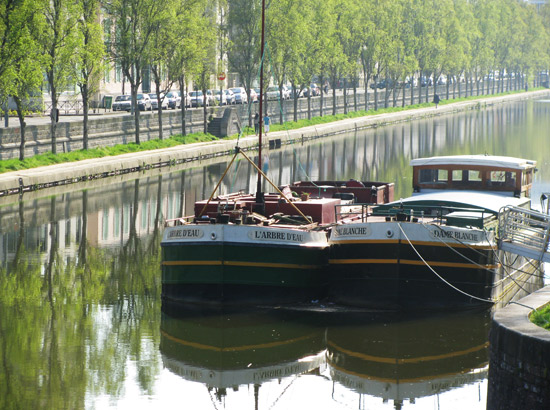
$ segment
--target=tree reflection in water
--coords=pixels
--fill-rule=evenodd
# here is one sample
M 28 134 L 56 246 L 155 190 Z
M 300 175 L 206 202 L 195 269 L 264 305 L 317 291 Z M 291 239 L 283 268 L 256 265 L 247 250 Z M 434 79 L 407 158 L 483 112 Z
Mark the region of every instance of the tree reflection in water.
M 25 193 L 21 202 L 14 198 L 3 198 L 0 215 L 0 408 L 89 408 L 102 396 L 115 403 L 125 392 L 125 386 L 130 383 L 142 395 L 154 398 L 156 381 L 163 368 L 161 351 L 160 260 L 160 241 L 163 219 L 192 214 L 194 201 L 209 195 L 226 163 L 220 158 L 208 162 L 183 166 L 175 172 L 152 170 L 139 179 L 130 176 L 115 180 L 93 181 L 83 186 L 61 187 L 53 198 L 48 192 Z M 550 105 L 528 101 L 339 135 L 269 152 L 269 176 L 278 184 L 307 179 L 354 179 L 396 182 L 396 198 L 412 193 L 409 159 L 423 156 L 480 153 L 520 156 L 538 161 L 539 172 L 533 186 L 534 197 L 550 179 L 550 170 L 541 147 L 545 146 L 550 119 Z M 374 355 L 369 344 L 352 344 L 352 335 L 374 339 L 362 332 L 329 329 L 331 362 L 337 393 L 357 395 L 360 390 L 347 387 L 345 382 L 367 384 L 360 374 L 389 380 L 377 359 L 391 357 L 385 351 Z M 256 184 L 250 165 L 239 164 L 222 184 L 221 192 L 230 192 L 240 188 L 250 191 Z M 320 371 L 319 386 L 331 378 L 330 371 Z M 222 386 L 220 396 L 233 390 Z M 188 361 L 179 351 L 176 358 Z M 472 355 L 483 354 L 483 350 L 474 350 Z M 260 397 L 266 384 L 261 382 Z

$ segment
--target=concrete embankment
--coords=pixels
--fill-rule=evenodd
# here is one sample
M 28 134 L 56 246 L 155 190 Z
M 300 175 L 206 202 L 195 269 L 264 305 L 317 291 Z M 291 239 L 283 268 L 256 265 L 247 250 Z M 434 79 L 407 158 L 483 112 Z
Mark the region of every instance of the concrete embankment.
M 150 169 L 170 166 L 193 161 L 200 161 L 233 153 L 237 140 L 220 140 L 215 142 L 190 144 L 164 149 L 125 154 L 113 157 L 86 160 L 0 174 L 0 197 L 70 184 Z M 298 142 L 355 130 L 379 126 L 468 110 L 481 108 L 511 101 L 547 96 L 550 92 L 545 90 L 452 103 L 444 106 L 415 109 L 343 120 L 289 131 L 271 132 L 263 141 L 266 146 L 276 146 Z M 258 148 L 258 138 L 253 136 L 239 139 L 239 146 L 244 150 L 252 150 Z
M 490 356 L 487 410 L 518 409 L 541 410 L 550 408 L 550 331 L 535 325 L 528 319 L 533 308 L 539 308 L 549 303 L 550 297 L 550 287 L 546 287 L 520 300 L 521 304 L 515 303 L 495 312 L 490 333 Z

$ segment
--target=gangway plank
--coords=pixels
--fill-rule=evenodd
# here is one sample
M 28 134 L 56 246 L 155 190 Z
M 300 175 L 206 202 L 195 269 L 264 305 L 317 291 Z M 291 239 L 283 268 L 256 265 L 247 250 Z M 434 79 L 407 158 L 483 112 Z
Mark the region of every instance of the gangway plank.
M 549 240 L 550 238 L 550 215 L 545 213 L 533 210 L 515 207 L 503 207 L 499 213 L 499 229 L 498 233 L 499 237 L 498 245 L 499 249 L 529 258 L 545 262 L 550 262 Z

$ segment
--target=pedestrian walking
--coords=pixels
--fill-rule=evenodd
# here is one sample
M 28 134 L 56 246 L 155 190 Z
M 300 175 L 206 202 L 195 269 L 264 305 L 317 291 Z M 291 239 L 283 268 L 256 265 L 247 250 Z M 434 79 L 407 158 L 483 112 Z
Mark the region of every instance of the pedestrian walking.
M 267 113 L 264 117 L 264 125 L 265 133 L 267 134 L 269 132 L 270 126 L 270 118 Z
M 260 114 L 256 113 L 254 119 L 254 125 L 255 135 L 258 135 L 259 131 L 259 115 Z
M 436 110 L 440 101 L 440 98 L 438 94 L 434 94 L 433 103 L 435 103 L 435 104 Z

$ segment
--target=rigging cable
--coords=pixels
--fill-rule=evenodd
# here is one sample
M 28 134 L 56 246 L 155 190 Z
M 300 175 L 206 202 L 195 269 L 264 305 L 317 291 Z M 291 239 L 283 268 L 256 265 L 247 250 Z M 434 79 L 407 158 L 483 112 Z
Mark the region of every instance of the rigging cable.
M 484 302 L 491 303 L 495 303 L 495 301 L 491 299 L 484 299 L 467 293 L 458 288 L 446 280 L 433 269 L 425 260 L 420 254 L 414 246 L 404 231 L 400 223 L 397 224 L 402 233 L 405 237 L 410 245 L 417 255 L 428 268 L 442 281 L 453 289 L 462 294 L 468 297 Z

